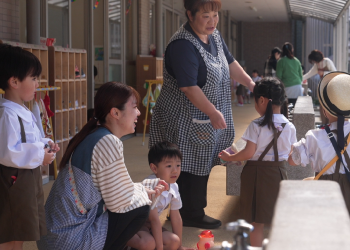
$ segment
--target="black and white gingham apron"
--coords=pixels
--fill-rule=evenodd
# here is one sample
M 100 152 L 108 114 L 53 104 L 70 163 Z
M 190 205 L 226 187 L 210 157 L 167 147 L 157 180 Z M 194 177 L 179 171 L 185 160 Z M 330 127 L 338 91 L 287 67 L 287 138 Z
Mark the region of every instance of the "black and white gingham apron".
M 209 117 L 194 106 L 179 88 L 176 80 L 166 71 L 165 60 L 163 65 L 164 73 L 164 81 L 162 89 L 155 106 L 150 126 L 150 134 L 149 147 L 153 146 L 157 142 L 166 140 L 178 145 L 183 155 L 182 166 L 182 171 L 201 176 L 209 175 L 212 167 L 220 164 L 218 156 L 220 151 L 230 146 L 234 139 L 234 126 L 232 117 L 229 66 L 223 50 L 222 40 L 218 31 L 214 30 L 213 37 L 217 47 L 218 55 L 215 57 L 204 49 L 193 35 L 182 26 L 173 36 L 170 40 L 169 44 L 178 39 L 185 39 L 191 42 L 199 51 L 204 61 L 207 68 L 207 79 L 206 84 L 202 87 L 202 91 L 208 99 L 223 115 L 227 125 L 227 129 L 214 129 L 210 122 Z

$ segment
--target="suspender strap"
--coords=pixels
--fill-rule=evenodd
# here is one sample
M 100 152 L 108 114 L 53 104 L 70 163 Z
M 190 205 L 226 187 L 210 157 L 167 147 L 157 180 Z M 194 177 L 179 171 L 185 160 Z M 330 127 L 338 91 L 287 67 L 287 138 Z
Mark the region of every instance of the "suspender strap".
M 265 156 L 267 153 L 271 148 L 273 145 L 274 149 L 275 161 L 276 161 L 280 160 L 278 158 L 277 141 L 277 139 L 278 139 L 283 130 L 277 132 L 277 129 L 273 126 L 274 138 L 272 140 L 267 146 L 263 152 L 260 156 L 258 160 L 258 161 L 262 161 Z M 283 123 L 282 126 L 283 129 L 287 123 Z
M 335 140 L 333 132 L 331 132 L 328 126 L 325 126 L 325 130 L 327 133 L 328 137 L 330 140 L 337 155 L 342 164 L 345 166 L 343 162 L 342 157 L 341 151 L 337 144 L 336 140 Z
M 318 180 L 331 166 L 338 160 L 338 156 L 335 156 L 322 170 L 314 179 L 314 180 Z M 350 141 L 350 137 L 348 133 L 347 138 L 347 143 L 345 147 L 344 148 L 341 153 L 347 152 L 346 151 L 347 145 L 349 145 Z
M 326 125 L 325 129 L 330 140 L 336 152 L 337 156 L 331 160 L 321 172 L 316 176 L 314 180 L 318 180 L 321 175 L 325 172 L 337 161 L 336 170 L 337 174 L 339 172 L 340 168 L 340 162 L 342 163 L 348 180 L 350 183 L 350 173 L 349 171 L 343 162 L 342 158 L 342 154 L 347 151 L 346 150 L 346 149 L 349 143 L 350 135 L 349 137 L 350 132 L 346 137 L 345 139 L 346 141 L 346 145 L 345 143 L 344 148 L 341 152 L 340 150 L 334 137 L 334 136 L 333 132 L 335 132 L 337 131 L 330 131 L 329 127 L 327 126 Z M 349 157 L 346 152 L 346 154 L 345 157 L 348 164 L 349 167 L 349 162 L 347 158 L 349 158 Z M 339 163 L 339 167 L 338 169 L 338 165 Z
M 26 143 L 26 137 L 23 124 L 22 120 L 18 115 L 19 124 L 20 122 L 21 134 L 21 139 L 22 143 Z

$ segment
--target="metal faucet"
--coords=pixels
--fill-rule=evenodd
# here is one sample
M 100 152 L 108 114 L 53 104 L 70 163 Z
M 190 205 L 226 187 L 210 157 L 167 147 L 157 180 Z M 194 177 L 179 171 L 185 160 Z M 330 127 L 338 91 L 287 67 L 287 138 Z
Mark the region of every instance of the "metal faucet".
M 253 247 L 248 245 L 248 236 L 251 231 L 253 231 L 254 227 L 250 224 L 248 223 L 244 220 L 238 220 L 235 222 L 231 222 L 227 224 L 226 225 L 226 230 L 229 231 L 233 231 L 234 233 L 233 238 L 235 243 L 231 244 L 227 241 L 223 241 L 221 246 L 215 246 L 209 249 L 210 250 L 263 250 L 263 248 L 259 247 Z

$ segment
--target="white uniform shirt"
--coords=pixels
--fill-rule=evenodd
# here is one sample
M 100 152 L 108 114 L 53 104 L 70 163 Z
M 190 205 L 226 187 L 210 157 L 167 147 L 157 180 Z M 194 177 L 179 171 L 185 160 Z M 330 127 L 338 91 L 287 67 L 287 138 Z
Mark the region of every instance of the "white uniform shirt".
M 306 133 L 305 137 L 293 145 L 294 146 L 292 156 L 293 161 L 298 165 L 305 167 L 308 163 L 315 172 L 320 172 L 336 155 L 336 153 L 329 138 L 328 139 L 327 132 L 323 129 L 314 129 L 316 130 L 311 130 Z M 349 121 L 345 121 L 344 126 L 344 137 L 350 132 L 350 125 Z M 332 174 L 335 172 L 335 168 L 336 164 L 333 164 L 324 174 Z M 337 129 L 337 122 L 330 123 L 330 130 Z M 340 173 L 344 175 L 345 171 L 342 163 L 340 169 Z M 346 150 L 350 156 L 350 146 Z M 343 155 L 343 163 L 347 164 Z M 334 136 L 337 141 L 337 136 L 334 132 Z
M 178 210 L 183 207 L 182 206 L 182 202 L 179 191 L 178 190 L 178 184 L 176 183 L 171 183 L 170 186 L 169 191 L 163 191 L 157 203 L 156 207 L 158 211 L 158 214 L 161 215 L 161 214 L 168 206 L 170 203 L 170 209 L 173 210 Z M 145 179 L 153 179 L 158 178 L 153 174 L 149 176 Z
M 284 115 L 280 114 L 273 114 L 273 122 L 278 131 L 282 129 L 281 123 L 286 123 L 286 124 L 280 136 L 277 141 L 277 147 L 278 151 L 279 161 L 287 160 L 290 152 L 292 144 L 297 141 L 296 136 L 296 130 L 294 126 Z M 267 125 L 262 127 L 256 122 L 264 118 L 260 117 L 252 122 L 250 124 L 245 132 L 242 137 L 243 140 L 250 141 L 257 144 L 257 149 L 253 156 L 250 160 L 257 161 L 266 148 L 268 144 L 272 141 L 273 137 L 273 129 L 268 129 Z M 275 161 L 273 146 L 267 153 L 263 159 L 263 161 Z
M 32 112 L 23 105 L 18 104 L 3 98 L 4 99 L 0 99 L 0 153 L 0 164 L 10 167 L 25 169 L 34 169 L 41 165 L 43 161 L 45 152 L 44 150 L 44 146 L 51 139 L 43 138 L 36 124 L 36 120 Z M 26 143 L 22 143 L 21 138 L 21 130 L 18 115 L 22 120 L 26 137 Z

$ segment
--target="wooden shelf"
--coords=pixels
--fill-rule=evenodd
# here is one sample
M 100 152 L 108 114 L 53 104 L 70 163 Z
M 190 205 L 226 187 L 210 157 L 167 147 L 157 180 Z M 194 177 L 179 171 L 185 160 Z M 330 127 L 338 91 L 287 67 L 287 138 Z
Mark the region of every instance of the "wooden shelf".
M 59 145 L 61 149 L 59 154 L 56 155 L 57 165 L 59 165 L 61 160 L 70 140 L 80 131 L 87 121 L 87 110 L 86 106 L 87 102 L 87 84 L 86 80 L 75 76 L 75 71 L 76 65 L 81 75 L 82 70 L 86 75 L 87 63 L 87 57 L 86 50 L 64 48 L 63 47 L 48 47 L 49 61 L 49 82 L 55 82 L 55 86 L 59 87 L 60 89 L 50 94 L 51 101 L 51 110 L 56 113 L 53 120 L 53 124 L 56 141 Z

